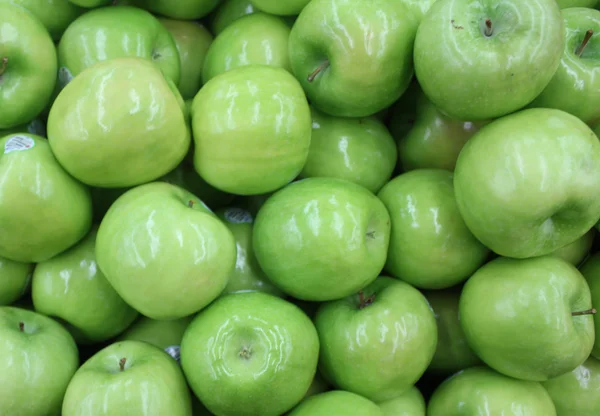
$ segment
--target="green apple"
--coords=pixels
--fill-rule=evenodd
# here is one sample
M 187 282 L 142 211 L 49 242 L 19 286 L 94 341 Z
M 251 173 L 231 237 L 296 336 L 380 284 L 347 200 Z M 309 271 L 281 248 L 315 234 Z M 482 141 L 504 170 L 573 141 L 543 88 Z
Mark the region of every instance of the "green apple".
M 59 88 L 64 88 L 71 80 L 85 69 L 98 62 L 121 57 L 138 57 L 143 58 L 151 62 L 176 84 L 180 82 L 181 68 L 179 55 L 175 41 L 167 29 L 153 15 L 146 11 L 138 8 L 127 6 L 118 7 L 101 7 L 87 12 L 75 20 L 67 29 L 63 35 L 58 46 L 59 81 Z
M 209 411 L 218 415 L 248 415 L 277 416 L 289 410 L 300 401 L 308 390 L 316 372 L 319 349 L 319 341 L 316 329 L 308 317 L 296 306 L 280 298 L 260 292 L 246 292 L 224 295 L 198 314 L 186 330 L 181 345 L 181 364 L 192 390 Z
M 586 279 L 592 296 L 592 305 L 596 308 L 600 308 L 600 253 L 596 253 L 589 257 L 579 269 Z M 594 318 L 595 332 L 595 342 L 591 355 L 600 360 L 600 315 L 595 314 Z
M 555 406 L 556 410 L 557 416 L 569 416 L 573 415 L 582 416 L 597 416 L 600 412 L 600 361 L 592 357 L 590 357 L 581 365 L 572 371 L 561 376 L 548 380 L 542 384 L 548 392 Z
M 468 229 L 459 212 L 454 194 L 453 177 L 452 172 L 438 169 L 418 169 L 399 175 L 386 184 L 377 195 L 390 213 L 391 223 L 391 234 L 386 266 L 386 270 L 394 276 L 419 288 L 432 289 L 441 289 L 453 286 L 465 280 L 483 264 L 489 253 L 489 249 L 479 242 Z
M 69 176 L 55 158 L 46 139 L 31 134 L 8 135 L 0 139 L 0 198 L 0 257 L 20 262 L 33 263 L 44 261 L 58 254 L 75 244 L 87 234 L 91 226 L 92 218 L 92 206 L 90 192 L 86 187 Z
M 48 140 L 56 157 L 61 164 L 73 177 L 91 186 L 122 188 L 152 181 L 173 170 L 183 159 L 187 153 L 191 142 L 190 131 L 185 114 L 185 104 L 175 85 L 168 79 L 151 63 L 141 58 L 117 58 L 100 62 L 84 71 L 63 89 L 57 98 L 50 112 L 48 122 Z
M 425 93 L 439 109 L 453 118 L 472 121 L 496 118 L 513 112 L 529 104 L 548 84 L 559 66 L 565 43 L 563 20 L 556 0 L 507 0 L 500 2 L 493 0 L 441 0 L 433 4 L 419 25 L 414 46 L 414 64 L 416 77 Z
M 521 258 L 545 255 L 576 240 L 589 231 L 600 219 L 600 142 L 592 130 L 576 117 L 557 109 L 527 109 L 498 119 L 485 126 L 466 143 L 457 160 L 454 179 L 456 199 L 463 219 L 473 234 L 484 244 L 501 256 Z
M 36 118 L 25 124 L 20 125 L 7 129 L 0 129 L 0 138 L 8 135 L 12 135 L 25 132 L 29 134 L 38 135 L 36 136 L 46 137 L 46 127 L 44 122 L 40 118 Z
M 250 0 L 223 0 L 210 18 L 210 25 L 211 31 L 216 37 L 227 27 L 236 20 L 242 17 L 259 11 L 253 5 Z
M 585 361 L 590 354 L 594 343 L 594 328 L 592 302 L 589 287 L 581 273 L 570 263 L 551 255 L 537 258 L 523 259 L 496 258 L 481 268 L 465 283 L 459 302 L 460 321 L 468 343 L 476 354 L 490 367 L 508 376 L 525 380 L 544 381 L 571 371 Z
M 293 71 L 305 90 L 308 97 L 314 107 L 331 115 L 347 117 L 362 117 L 372 115 L 389 106 L 397 100 L 407 88 L 413 75 L 413 46 L 417 25 L 401 1 L 377 0 L 312 0 L 302 11 L 293 26 L 289 41 L 290 60 Z
M 551 253 L 551 255 L 561 258 L 569 262 L 575 266 L 579 266 L 582 262 L 589 254 L 594 241 L 596 232 L 595 228 L 591 228 L 588 232 L 578 239 L 571 243 L 558 249 Z
M 260 267 L 255 257 L 252 242 L 254 219 L 250 212 L 239 207 L 232 206 L 220 210 L 215 213 L 231 231 L 235 239 L 237 256 L 235 268 L 229 279 L 223 294 L 250 291 L 256 291 L 268 293 L 277 296 L 286 297 L 267 277 Z
M 424 398 L 419 389 L 413 386 L 403 394 L 395 398 L 379 403 L 378 404 L 383 412 L 383 416 L 426 416 L 426 404 Z
M 456 287 L 444 290 L 432 290 L 423 292 L 434 312 L 437 324 L 438 341 L 436 350 L 432 360 L 428 368 L 428 372 L 444 375 L 449 375 L 461 370 L 477 365 L 482 364 L 479 358 L 470 347 L 466 339 L 460 322 L 459 309 L 459 301 L 461 292 L 460 288 Z
M 128 340 L 143 341 L 152 344 L 159 348 L 166 350 L 170 347 L 179 347 L 185 331 L 195 315 L 192 315 L 181 318 L 172 320 L 156 320 L 142 316 L 117 338 L 120 341 Z
M 61 320 L 79 344 L 90 344 L 105 341 L 119 334 L 132 324 L 139 314 L 123 300 L 111 286 L 97 266 L 95 252 L 97 229 L 95 225 L 85 238 L 72 248 L 48 260 L 37 264 L 32 278 L 32 298 L 36 311 Z
M 560 109 L 576 116 L 589 125 L 594 125 L 600 121 L 600 96 L 597 92 L 600 88 L 600 11 L 585 7 L 575 7 L 562 10 L 565 29 L 565 45 L 560 64 L 552 79 L 546 87 L 528 107 L 553 108 Z
M 30 283 L 34 266 L 33 264 L 14 261 L 0 257 L 0 306 L 4 306 L 12 304 L 21 298 L 29 288 Z
M 319 336 L 320 345 L 319 366 L 322 372 L 338 388 L 358 394 L 376 402 L 394 399 L 411 388 L 423 374 L 429 365 L 436 350 L 437 332 L 435 316 L 426 299 L 418 290 L 408 284 L 389 277 L 381 276 L 354 296 L 325 303 L 320 307 L 314 320 Z
M 294 16 L 299 14 L 311 0 L 288 0 L 284 1 L 272 0 L 251 0 L 251 3 L 258 9 L 264 12 L 276 15 L 289 16 Z
M 197 171 L 204 180 L 216 188 L 229 193 L 243 195 L 267 193 L 278 189 L 292 181 L 300 172 L 308 156 L 311 134 L 310 108 L 301 86 L 292 75 L 283 69 L 264 65 L 252 65 L 233 69 L 212 79 L 203 87 L 195 98 L 192 107 L 192 126 L 195 147 L 194 164 Z
M 119 0 L 68 0 L 72 3 L 78 6 L 85 8 L 98 8 L 102 6 L 106 6 L 112 3 L 115 4 L 119 2 Z
M 96 259 L 101 270 L 119 295 L 130 305 L 149 318 L 166 320 L 181 318 L 195 313 L 210 303 L 222 292 L 235 265 L 236 249 L 234 237 L 227 227 L 194 195 L 180 187 L 164 182 L 153 182 L 130 189 L 115 201 L 100 224 L 96 241 Z
M 221 0 L 178 0 L 174 2 L 171 0 L 138 0 L 139 6 L 144 8 L 155 14 L 161 15 L 169 18 L 185 20 L 194 20 L 199 19 L 207 15 L 218 6 Z
M 59 324 L 50 318 L 29 310 L 5 306 L 0 308 L 0 399 L 2 415 L 10 416 L 60 415 L 61 403 L 69 381 L 77 369 L 79 361 L 77 346 L 67 331 Z
M 328 177 L 344 179 L 354 182 L 376 193 L 391 177 L 397 161 L 397 154 L 395 143 L 390 133 L 382 122 L 374 116 L 354 119 L 330 116 L 312 108 L 312 131 L 311 142 L 308 157 L 300 176 L 305 178 L 314 177 Z
M 28 122 L 40 114 L 49 102 L 56 82 L 57 60 L 56 48 L 48 32 L 40 20 L 24 8 L 14 4 L 0 1 L 0 109 L 0 129 L 8 129 Z
M 382 270 L 385 263 L 390 238 L 390 217 L 383 203 L 367 189 L 348 181 L 332 178 L 308 178 L 288 185 L 268 199 L 258 213 L 254 226 L 253 245 L 259 264 L 270 280 L 287 294 L 299 299 L 311 301 L 323 301 L 339 299 L 355 293 L 375 280 Z
M 428 404 L 427 415 L 432 416 L 492 415 L 517 416 L 557 416 L 554 405 L 549 395 L 539 382 L 519 380 L 500 374 L 486 367 L 474 367 L 459 372 L 445 380 L 434 392 Z
M 265 65 L 282 68 L 291 72 L 288 49 L 288 41 L 290 33 L 290 28 L 280 17 L 261 13 L 256 13 L 239 18 L 233 22 L 222 31 L 215 39 L 208 51 L 202 73 L 202 78 L 204 83 L 218 75 L 235 68 L 251 65 Z
M 556 1 L 561 9 L 580 7 L 592 8 L 598 5 L 598 0 L 556 0 Z
M 409 12 L 417 22 L 420 22 L 427 13 L 431 7 L 437 0 L 400 0 L 400 2 L 404 4 Z
M 359 395 L 349 392 L 340 390 L 331 391 L 312 396 L 300 403 L 288 416 L 384 416 L 383 410 L 377 405 L 371 401 Z
M 176 361 L 163 351 L 148 343 L 137 341 L 122 341 L 109 345 L 95 354 L 78 369 L 68 386 L 62 407 L 62 416 L 74 416 L 95 415 L 99 416 L 128 415 L 147 415 L 192 416 L 190 393 L 183 374 Z

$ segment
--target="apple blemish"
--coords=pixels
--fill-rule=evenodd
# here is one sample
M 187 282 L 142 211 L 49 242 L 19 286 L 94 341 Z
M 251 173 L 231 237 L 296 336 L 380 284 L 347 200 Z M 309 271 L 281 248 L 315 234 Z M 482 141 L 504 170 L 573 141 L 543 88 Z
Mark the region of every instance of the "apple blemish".
M 319 74 L 327 68 L 330 66 L 329 60 L 326 60 L 320 64 L 307 78 L 307 81 L 312 83 Z
M 19 322 L 19 328 L 20 332 L 24 332 L 24 322 L 20 321 L 22 322 Z
M 188 202 L 188 206 L 189 208 L 193 208 L 193 207 L 195 203 L 193 200 L 189 200 Z
M 122 373 L 125 370 L 126 358 L 121 358 L 119 361 L 119 369 Z
M 593 30 L 589 29 L 591 30 L 587 30 L 587 31 L 584 38 L 582 42 L 575 52 L 575 56 L 581 57 L 582 54 L 589 41 L 593 35 Z
M 571 316 L 593 315 L 595 315 L 597 312 L 598 311 L 594 308 L 592 308 L 587 310 L 581 311 L 572 312 Z

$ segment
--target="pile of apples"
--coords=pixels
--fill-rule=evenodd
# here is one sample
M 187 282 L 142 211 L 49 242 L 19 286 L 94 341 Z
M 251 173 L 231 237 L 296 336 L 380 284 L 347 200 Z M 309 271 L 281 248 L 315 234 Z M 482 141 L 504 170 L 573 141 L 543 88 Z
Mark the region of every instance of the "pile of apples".
M 0 416 L 279 416 L 599 416 L 600 407 L 600 255 L 596 235 L 600 221 L 600 2 L 589 0 L 0 0 Z

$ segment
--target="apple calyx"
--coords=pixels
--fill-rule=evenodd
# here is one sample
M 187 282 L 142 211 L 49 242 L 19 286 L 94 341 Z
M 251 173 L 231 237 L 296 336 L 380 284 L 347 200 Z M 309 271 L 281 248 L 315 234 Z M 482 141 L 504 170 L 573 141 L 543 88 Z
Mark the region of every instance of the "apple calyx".
M 320 73 L 324 70 L 330 65 L 329 60 L 326 60 L 320 64 L 307 78 L 307 81 L 312 83 L 318 75 Z
M 119 369 L 121 372 L 125 370 L 126 358 L 121 358 L 119 361 Z
M 582 42 L 577 49 L 576 48 L 575 55 L 580 58 L 582 54 L 589 41 L 593 35 L 594 31 L 590 29 L 588 30 L 587 30 L 584 38 Z
M 572 312 L 571 316 L 593 315 L 597 313 L 597 310 L 594 308 L 592 308 L 587 310 L 581 311 Z
M 24 332 L 24 322 L 20 321 L 22 322 L 19 322 L 19 328 L 20 332 Z
M 375 300 L 376 295 L 374 294 L 368 297 L 365 297 L 364 293 L 362 290 L 358 292 L 359 298 L 359 303 L 358 308 L 361 310 L 367 307 L 372 304 Z
M 483 34 L 487 37 L 491 37 L 493 33 L 493 27 L 491 19 L 487 18 L 486 18 L 484 22 Z
M 252 355 L 250 348 L 244 346 L 240 351 L 239 354 L 240 357 L 247 360 L 248 359 L 250 359 Z
M 2 57 L 0 61 L 0 75 L 1 77 L 7 68 L 8 62 L 8 57 Z

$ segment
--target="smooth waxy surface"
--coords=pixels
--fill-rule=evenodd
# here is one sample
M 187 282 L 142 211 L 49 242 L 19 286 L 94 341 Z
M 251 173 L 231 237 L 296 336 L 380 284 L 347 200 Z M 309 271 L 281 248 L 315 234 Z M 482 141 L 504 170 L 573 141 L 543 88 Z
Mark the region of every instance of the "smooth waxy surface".
M 33 268 L 33 264 L 17 262 L 0 257 L 0 306 L 4 306 L 9 305 L 22 297 L 28 288 L 31 277 L 31 273 Z
M 597 310 L 600 309 L 600 254 L 596 253 L 585 261 L 585 262 L 579 269 L 586 279 L 592 296 L 592 306 L 596 308 Z M 600 359 L 600 315 L 596 314 L 594 317 L 595 335 L 595 341 L 592 354 L 595 358 Z
M 220 4 L 213 15 L 211 17 L 211 32 L 216 36 L 220 34 L 226 27 L 236 20 L 242 17 L 259 11 L 252 4 L 249 0 L 223 0 Z
M 310 397 L 301 403 L 291 412 L 289 416 L 384 416 L 383 411 L 373 402 L 361 396 L 345 391 L 335 390 Z
M 426 416 L 426 404 L 423 396 L 417 387 L 412 387 L 406 392 L 396 398 L 386 401 L 378 403 L 378 404 L 383 412 L 383 416 Z
M 154 320 L 143 316 L 127 329 L 119 338 L 120 341 L 126 340 L 143 341 L 151 344 L 161 349 L 165 349 L 171 346 L 179 346 L 183 337 L 184 333 L 192 319 L 194 315 L 172 320 Z

